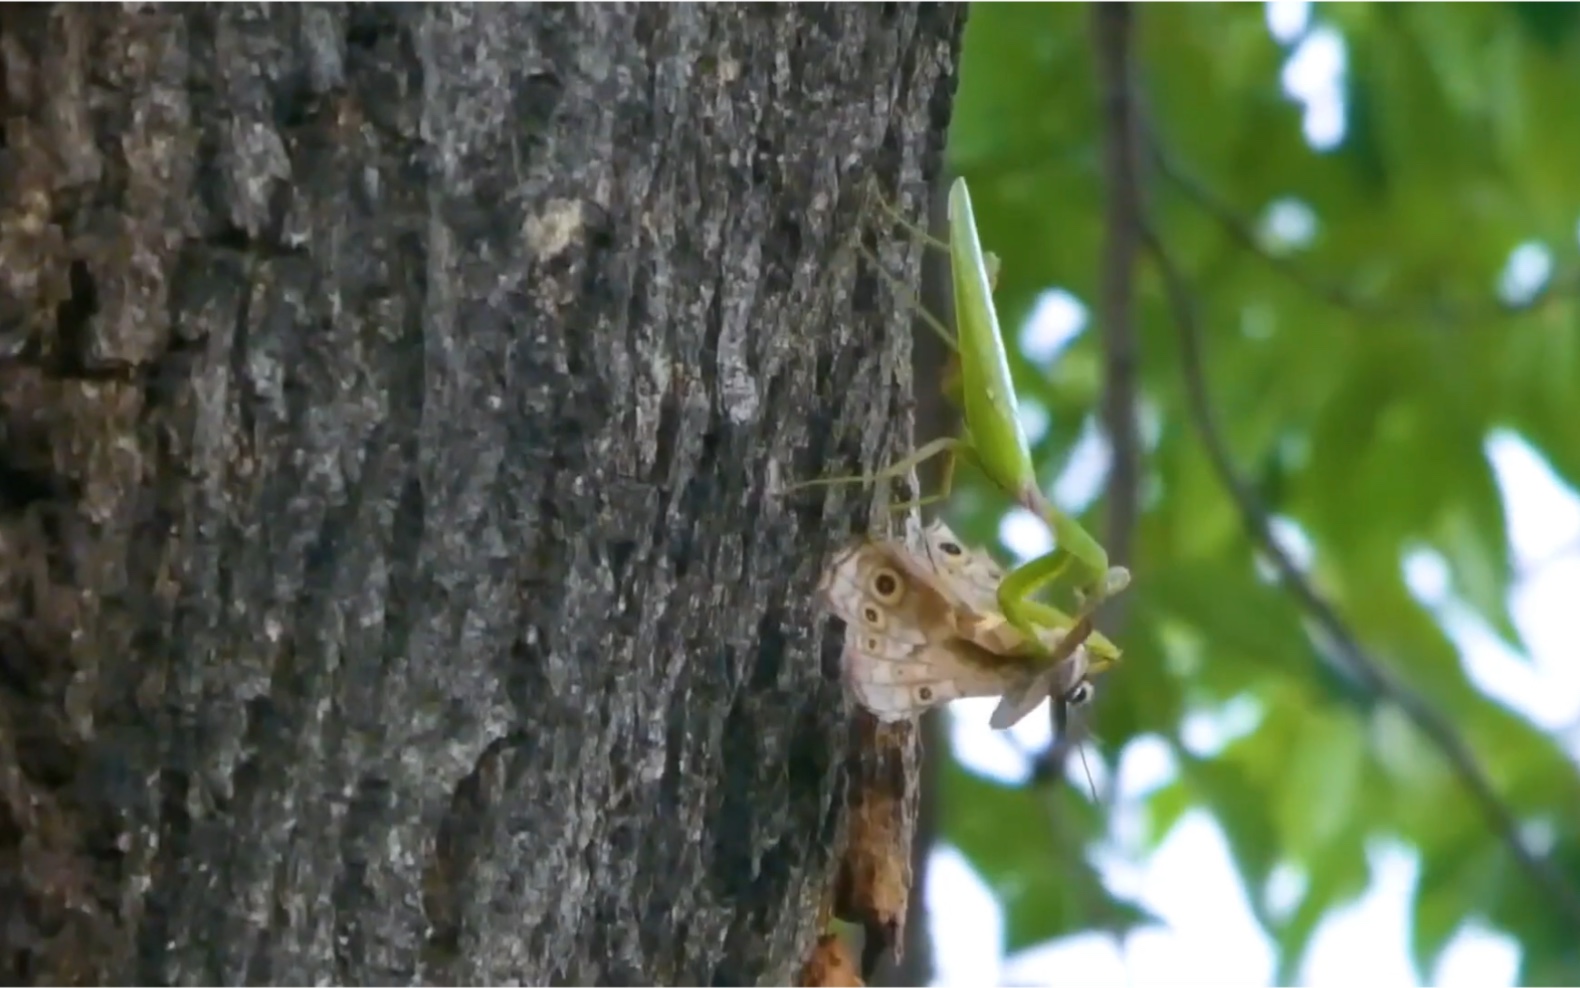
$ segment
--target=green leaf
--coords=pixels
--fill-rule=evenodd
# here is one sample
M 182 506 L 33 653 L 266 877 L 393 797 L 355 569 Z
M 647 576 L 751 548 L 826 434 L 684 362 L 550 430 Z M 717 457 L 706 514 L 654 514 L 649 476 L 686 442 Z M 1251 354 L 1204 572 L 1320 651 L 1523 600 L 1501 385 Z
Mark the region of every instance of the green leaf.
M 1580 983 L 1580 944 L 1575 937 L 1572 920 L 1562 912 L 1555 911 L 1547 897 L 1527 894 L 1528 886 L 1521 884 L 1513 893 L 1500 896 L 1488 910 L 1490 923 L 1515 934 L 1521 946 L 1521 970 L 1515 983 L 1534 985 L 1571 985 Z M 1573 880 L 1573 876 L 1580 873 L 1580 840 L 1572 817 L 1563 821 L 1558 830 L 1558 839 L 1548 858 L 1550 866 L 1557 875 Z
M 1138 552 L 1145 553 L 1150 560 L 1190 562 L 1220 558 L 1233 547 L 1243 552 L 1245 540 L 1241 521 L 1207 461 L 1185 442 L 1185 430 L 1171 425 L 1165 433 L 1163 445 L 1153 462 L 1165 504 L 1144 518 L 1142 536 L 1138 541 Z M 1150 573 L 1159 564 L 1151 564 L 1146 567 Z
M 1179 721 L 1183 714 L 1185 684 L 1165 671 L 1169 648 L 1165 643 L 1165 629 L 1158 615 L 1146 612 L 1138 601 L 1133 611 L 1136 618 L 1126 624 L 1119 643 L 1126 653 L 1121 665 L 1104 677 L 1099 688 L 1095 707 L 1089 712 L 1088 721 L 1097 736 L 1087 747 L 1088 757 L 1099 752 L 1107 763 L 1115 761 L 1129 740 L 1141 735 L 1159 733 Z
M 1580 5 L 1569 3 L 1514 2 L 1506 5 L 1507 12 L 1512 15 L 1523 30 L 1526 39 L 1544 48 L 1554 51 L 1561 50 L 1574 35 L 1576 26 L 1580 24 Z
M 1366 769 L 1367 754 L 1362 730 L 1353 717 L 1323 710 L 1313 710 L 1304 719 L 1277 801 L 1278 826 L 1286 852 L 1302 863 L 1310 861 L 1344 831 L 1352 816 L 1362 808 L 1357 803 Z
M 1420 971 L 1429 971 L 1436 964 L 1442 950 L 1467 919 L 1470 905 L 1484 901 L 1495 886 L 1501 853 L 1497 848 L 1469 839 L 1456 846 L 1434 848 L 1434 853 L 1422 855 L 1416 892 L 1411 944 L 1412 959 Z
M 1512 572 L 1501 494 L 1483 457 L 1475 457 L 1485 466 L 1484 470 L 1468 465 L 1456 471 L 1461 480 L 1455 491 L 1455 500 L 1444 508 L 1438 520 L 1432 543 L 1445 557 L 1451 576 L 1451 583 L 1458 596 L 1473 608 L 1504 641 L 1523 655 L 1525 646 L 1522 637 L 1514 624 L 1508 603 Z
M 1572 384 L 1580 373 L 1580 304 L 1569 302 L 1552 305 L 1536 318 L 1520 322 L 1520 328 L 1506 335 L 1500 370 L 1501 385 L 1508 399 L 1503 411 L 1507 421 L 1542 454 L 1554 471 L 1572 490 L 1580 488 L 1580 398 Z
M 1335 908 L 1354 900 L 1363 892 L 1369 880 L 1369 872 L 1360 839 L 1353 839 L 1307 867 L 1308 881 L 1304 896 L 1288 919 L 1276 925 L 1274 932 L 1280 949 L 1280 962 L 1275 977 L 1277 984 L 1296 984 L 1299 976 L 1299 968 L 1316 927 Z M 1364 832 L 1364 826 L 1356 825 L 1352 832 L 1357 836 Z
M 943 833 L 971 862 L 1002 902 L 1006 919 L 1006 951 L 1014 951 L 1060 936 L 1099 927 L 1121 931 L 1160 921 L 1135 904 L 1118 899 L 1109 892 L 1085 857 L 1085 840 L 1097 827 L 1095 807 L 1066 787 L 1050 792 L 1042 788 L 1004 786 L 974 775 L 951 760 L 942 776 Z
M 1149 170 L 1143 209 L 1188 281 L 1219 439 L 1271 510 L 1298 523 L 1313 549 L 1308 575 L 1376 663 L 1424 698 L 1465 742 L 1512 814 L 1557 828 L 1556 868 L 1580 875 L 1566 821 L 1580 820 L 1580 785 L 1563 745 L 1477 688 L 1439 618 L 1412 597 L 1401 570 L 1406 552 L 1426 547 L 1447 561 L 1453 594 L 1504 640 L 1519 647 L 1508 605 L 1510 562 L 1504 504 L 1483 450 L 1493 429 L 1517 430 L 1571 487 L 1580 487 L 1580 258 L 1574 237 L 1580 209 L 1580 128 L 1568 126 L 1580 77 L 1574 10 L 1518 5 L 1325 5 L 1313 8 L 1313 24 L 1337 27 L 1346 43 L 1346 136 L 1339 150 L 1317 153 L 1303 144 L 1300 106 L 1283 92 L 1280 74 L 1291 51 L 1269 38 L 1261 8 L 1225 4 L 1137 7 L 1133 67 L 1150 143 L 1193 182 L 1187 188 Z M 1164 734 L 1179 752 L 1180 778 L 1147 799 L 1154 840 L 1191 809 L 1206 808 L 1222 823 L 1238 873 L 1255 890 L 1277 863 L 1299 858 L 1312 886 L 1288 921 L 1265 920 L 1279 941 L 1281 970 L 1292 976 L 1316 924 L 1365 883 L 1364 847 L 1380 838 L 1403 841 L 1421 853 L 1424 891 L 1412 950 L 1423 964 L 1463 916 L 1475 916 L 1519 938 L 1527 982 L 1571 983 L 1580 972 L 1570 925 L 1508 855 L 1436 745 L 1340 661 L 1283 588 L 1271 586 L 1195 427 L 1173 304 L 1144 251 L 1131 292 L 1140 402 L 1148 415 L 1130 591 L 1102 616 L 1126 659 L 1101 685 L 1098 727 L 1109 759 L 1133 736 Z M 1104 147 L 1110 125 L 1096 87 L 1090 7 L 973 7 L 948 158 L 970 181 L 985 242 L 1005 259 L 999 313 L 1009 326 L 1054 284 L 1089 302 L 1094 322 L 1051 368 L 1011 355 L 1017 386 L 1049 410 L 1055 427 L 1035 451 L 1042 477 L 1055 474 L 1107 387 L 1100 285 L 1106 254 Z M 1066 878 L 1040 828 L 1015 838 L 1002 830 L 1032 810 L 970 790 L 971 811 L 992 813 L 975 841 L 1004 885 L 1015 869 L 1060 875 L 1068 888 L 1092 886 L 1092 876 Z M 1260 721 L 1211 759 L 1190 758 L 1179 741 L 1186 714 L 1218 709 L 1235 697 L 1255 703 Z M 1530 240 L 1545 244 L 1553 258 L 1552 290 L 1526 312 L 1507 312 L 1496 291 L 1513 249 Z M 1316 231 L 1307 244 L 1271 251 L 1257 239 L 1271 204 L 1287 196 L 1311 209 Z M 977 530 L 991 536 L 1002 499 L 971 508 Z M 1074 925 L 1051 899 L 1032 913 L 1047 928 Z
M 1287 675 L 1303 668 L 1311 654 L 1296 611 L 1287 597 L 1258 579 L 1246 561 L 1234 566 L 1226 561 L 1186 562 L 1152 572 L 1131 591 L 1139 609 L 1191 625 L 1202 637 L 1212 657 L 1199 683 L 1212 683 L 1218 695 L 1228 696 L 1274 672 Z
M 1266 794 L 1248 775 L 1244 767 L 1227 758 L 1211 761 L 1196 758 L 1180 746 L 1176 746 L 1176 756 L 1192 786 L 1204 795 L 1205 801 L 1228 838 L 1231 854 L 1242 882 L 1248 888 L 1261 888 L 1279 856 L 1276 827 L 1266 810 Z
M 1197 794 L 1184 780 L 1178 779 L 1172 783 L 1157 790 L 1147 800 L 1147 845 L 1153 848 L 1159 847 L 1183 817 L 1196 806 Z
M 1091 137 L 1096 131 L 1095 105 L 1080 99 L 1047 99 L 1047 93 L 1077 93 L 1092 78 L 1087 10 L 1075 5 L 982 5 L 972 9 L 967 28 L 948 150 L 951 168 L 969 181 L 982 241 L 1005 259 L 995 297 L 1000 319 L 1004 326 L 1018 326 L 1037 294 L 1054 283 L 1066 285 L 1087 298 L 1095 282 L 1095 260 L 1086 246 L 1101 233 L 1101 214 L 1092 210 L 1062 210 L 1060 203 L 1097 201 L 1100 194 L 1098 159 Z

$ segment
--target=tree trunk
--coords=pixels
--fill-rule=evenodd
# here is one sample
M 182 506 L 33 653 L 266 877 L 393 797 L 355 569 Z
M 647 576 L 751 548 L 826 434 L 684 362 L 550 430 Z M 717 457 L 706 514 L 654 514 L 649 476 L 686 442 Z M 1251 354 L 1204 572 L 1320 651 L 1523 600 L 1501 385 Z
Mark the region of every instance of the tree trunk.
M 869 756 L 846 748 L 850 711 L 835 677 L 840 637 L 812 600 L 829 549 L 862 526 L 871 496 L 851 487 L 778 497 L 795 479 L 868 470 L 909 445 L 909 319 L 853 248 L 863 229 L 890 272 L 915 283 L 920 246 L 873 232 L 860 210 L 870 184 L 915 216 L 939 167 L 962 17 L 959 6 L 8 6 L 0 11 L 4 129 L 0 179 L 0 975 L 8 983 L 786 983 L 811 944 L 845 831 L 843 781 Z

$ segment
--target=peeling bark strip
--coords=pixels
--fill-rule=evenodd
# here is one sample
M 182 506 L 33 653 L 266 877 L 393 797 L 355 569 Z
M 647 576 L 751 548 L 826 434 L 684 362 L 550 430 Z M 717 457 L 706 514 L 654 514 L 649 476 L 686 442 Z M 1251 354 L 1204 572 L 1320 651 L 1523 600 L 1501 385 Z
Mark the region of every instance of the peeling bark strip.
M 848 798 L 850 816 L 848 837 L 837 873 L 834 913 L 840 919 L 862 927 L 864 935 L 860 970 L 864 979 L 871 980 L 885 954 L 902 961 L 909 901 L 913 888 L 912 850 L 916 832 L 919 797 L 919 729 L 916 723 L 883 724 L 865 710 L 857 710 L 853 731 L 857 738 L 851 748 L 862 756 L 850 766 Z
M 864 984 L 859 975 L 848 948 L 837 934 L 829 933 L 819 938 L 808 961 L 802 968 L 797 984 L 803 988 L 863 988 Z
M 0 8 L 0 916 L 0 978 L 25 983 L 788 983 L 810 951 L 844 831 L 847 711 L 832 673 L 840 643 L 810 599 L 826 551 L 861 526 L 862 495 L 846 488 L 786 502 L 772 491 L 794 477 L 869 469 L 908 446 L 909 321 L 850 251 L 863 182 L 914 208 L 939 168 L 962 18 L 959 6 L 16 6 Z M 889 270 L 916 272 L 919 246 L 877 243 Z

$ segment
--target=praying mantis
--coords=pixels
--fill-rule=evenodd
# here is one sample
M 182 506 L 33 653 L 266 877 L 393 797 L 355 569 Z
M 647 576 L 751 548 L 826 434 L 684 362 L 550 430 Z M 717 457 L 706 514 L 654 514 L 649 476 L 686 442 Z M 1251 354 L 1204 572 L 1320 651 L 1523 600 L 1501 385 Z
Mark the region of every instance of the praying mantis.
M 929 316 L 929 321 L 955 352 L 959 368 L 958 387 L 944 390 L 963 409 L 964 436 L 934 439 L 899 461 L 872 474 L 811 480 L 795 487 L 845 483 L 869 483 L 903 474 L 938 455 L 948 456 L 937 493 L 897 507 L 901 509 L 948 498 L 958 460 L 973 464 L 989 481 L 1046 524 L 1056 543 L 1051 553 L 1026 561 L 1003 577 L 996 590 L 997 606 L 1008 623 L 1032 642 L 1046 642 L 1045 629 L 1061 636 L 1042 659 L 1046 666 L 1034 686 L 1046 694 L 1058 677 L 1060 664 L 1082 649 L 1088 674 L 1101 673 L 1120 659 L 1119 648 L 1091 628 L 1091 615 L 1108 598 L 1122 591 L 1131 581 L 1127 568 L 1110 565 L 1106 550 L 1077 520 L 1054 505 L 1039 489 L 1027 439 L 1017 413 L 1017 400 L 992 295 L 998 262 L 981 248 L 965 179 L 954 180 L 948 198 L 949 243 L 943 245 L 950 257 L 957 331 L 954 339 Z M 1036 593 L 1068 572 L 1074 574 L 1076 603 L 1073 614 L 1033 598 Z M 900 217 L 895 218 L 932 244 L 939 242 Z

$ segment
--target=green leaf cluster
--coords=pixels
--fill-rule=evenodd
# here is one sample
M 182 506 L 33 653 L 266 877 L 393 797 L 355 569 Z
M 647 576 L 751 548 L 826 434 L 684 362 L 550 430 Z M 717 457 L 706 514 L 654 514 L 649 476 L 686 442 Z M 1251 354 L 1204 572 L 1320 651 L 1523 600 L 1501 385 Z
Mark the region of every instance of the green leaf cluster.
M 1504 505 L 1486 452 L 1489 436 L 1506 431 L 1533 446 L 1567 485 L 1580 485 L 1580 19 L 1573 5 L 1320 5 L 1313 17 L 1345 42 L 1345 137 L 1335 149 L 1313 150 L 1302 134 L 1302 109 L 1279 84 L 1290 49 L 1269 35 L 1261 5 L 1147 5 L 1137 9 L 1133 72 L 1163 169 L 1147 161 L 1145 210 L 1192 286 L 1214 404 L 1226 444 L 1265 505 L 1309 543 L 1308 574 L 1374 656 L 1450 718 L 1518 820 L 1545 828 L 1553 866 L 1580 884 L 1580 778 L 1559 742 L 1475 688 L 1440 620 L 1406 586 L 1404 559 L 1423 550 L 1444 562 L 1451 595 L 1517 652 L 1524 647 L 1507 605 L 1513 574 Z M 1290 594 L 1270 580 L 1189 418 L 1179 337 L 1155 267 L 1142 260 L 1133 296 L 1146 433 L 1144 495 L 1122 644 L 1127 664 L 1105 684 L 1094 756 L 1114 760 L 1128 739 L 1152 733 L 1173 747 L 1180 774 L 1147 800 L 1153 843 L 1189 808 L 1206 808 L 1224 828 L 1253 907 L 1277 943 L 1286 984 L 1319 921 L 1367 885 L 1366 846 L 1383 838 L 1413 846 L 1421 860 L 1411 950 L 1424 972 L 1463 923 L 1475 919 L 1519 939 L 1525 984 L 1580 981 L 1580 943 L 1566 918 L 1517 866 L 1441 755 L 1394 708 L 1345 672 Z M 1106 122 L 1096 90 L 1090 5 L 972 5 L 949 147 L 951 169 L 969 180 L 983 243 L 1003 259 L 997 298 L 1021 395 L 1049 411 L 1053 425 L 1035 447 L 1042 476 L 1057 477 L 1100 397 L 1102 332 L 1095 309 L 1103 260 Z M 1011 949 L 1060 934 L 1129 925 L 1143 916 L 1102 888 L 1084 853 L 1105 829 L 1085 800 L 983 781 L 955 765 L 946 773 L 944 837 L 962 849 L 1003 899 Z M 1095 310 L 1088 329 L 1048 368 L 1018 354 L 1016 330 L 1046 289 L 1067 289 Z M 1257 726 L 1216 753 L 1194 754 L 1180 737 L 1186 714 L 1251 701 Z M 1514 249 L 1534 242 L 1549 254 L 1551 275 L 1532 295 L 1499 294 Z M 1305 243 L 1272 244 L 1263 220 L 1278 203 L 1301 202 L 1316 221 Z M 991 540 L 1004 502 L 979 490 L 963 498 L 962 533 Z M 1274 909 L 1265 890 L 1280 865 L 1307 877 L 1293 909 Z M 1084 519 L 1094 534 L 1104 531 L 1101 500 Z M 1050 820 L 1068 831 L 1051 843 Z

